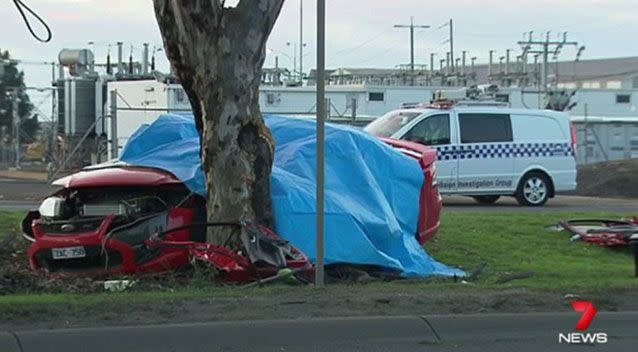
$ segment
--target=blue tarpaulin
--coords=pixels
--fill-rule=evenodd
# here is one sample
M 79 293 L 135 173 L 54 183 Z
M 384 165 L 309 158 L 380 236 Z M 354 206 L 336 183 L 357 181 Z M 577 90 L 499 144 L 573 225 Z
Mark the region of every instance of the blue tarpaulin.
M 462 271 L 448 267 L 434 260 L 424 251 L 415 238 L 418 217 L 419 193 L 425 177 L 417 162 L 363 132 L 344 126 L 327 124 L 325 144 L 325 264 L 343 263 L 375 265 L 398 271 L 407 277 L 436 275 L 445 276 L 465 276 Z M 315 260 L 315 228 L 316 220 L 315 193 L 316 160 L 315 125 L 314 120 L 265 115 L 265 122 L 272 132 L 276 147 L 271 179 L 271 192 L 276 232 L 306 254 L 311 260 Z M 169 114 L 160 116 L 153 124 L 141 126 L 129 140 L 119 159 L 129 164 L 167 170 L 181 180 L 195 193 L 206 195 L 199 155 L 199 139 L 192 115 Z

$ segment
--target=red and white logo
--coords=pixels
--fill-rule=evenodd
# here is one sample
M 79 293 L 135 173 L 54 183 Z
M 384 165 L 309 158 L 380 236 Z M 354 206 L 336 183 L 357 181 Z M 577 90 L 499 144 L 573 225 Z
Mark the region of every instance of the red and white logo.
M 576 325 L 576 330 L 584 331 L 588 329 L 590 323 L 597 312 L 592 303 L 587 301 L 572 301 L 571 304 L 574 311 L 578 312 L 582 312 L 581 318 L 578 321 Z
M 574 311 L 582 313 L 581 317 L 577 322 L 575 327 L 577 331 L 581 331 L 582 332 L 563 333 L 559 333 L 558 337 L 559 343 L 580 344 L 592 344 L 597 343 L 602 344 L 607 343 L 608 337 L 606 333 L 602 332 L 589 332 L 588 328 L 590 324 L 597 312 L 592 303 L 588 301 L 573 301 L 571 304 Z

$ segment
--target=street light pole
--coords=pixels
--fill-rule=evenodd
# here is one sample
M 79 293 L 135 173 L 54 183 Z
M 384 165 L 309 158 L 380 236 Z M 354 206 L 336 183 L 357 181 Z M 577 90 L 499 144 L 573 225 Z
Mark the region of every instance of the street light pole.
M 316 257 L 315 280 L 315 286 L 320 287 L 324 286 L 324 128 L 326 112 L 325 95 L 325 0 L 317 0 L 317 56 L 316 109 L 317 113 L 316 120 L 316 143 L 317 147 L 316 160 L 316 221 Z

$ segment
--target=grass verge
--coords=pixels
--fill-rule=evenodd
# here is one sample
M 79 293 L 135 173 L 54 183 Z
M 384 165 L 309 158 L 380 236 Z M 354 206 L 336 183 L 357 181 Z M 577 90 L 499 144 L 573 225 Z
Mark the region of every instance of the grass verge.
M 214 303 L 234 307 L 237 318 L 252 317 L 261 312 L 264 306 L 284 307 L 281 314 L 316 312 L 319 317 L 328 314 L 343 315 L 398 313 L 407 314 L 415 307 L 430 307 L 430 311 L 441 313 L 475 311 L 483 309 L 499 311 L 517 311 L 522 304 L 535 309 L 552 309 L 563 303 L 561 298 L 564 293 L 590 294 L 613 310 L 616 305 L 610 297 L 634 292 L 638 285 L 638 280 L 633 277 L 633 261 L 628 251 L 602 248 L 579 242 L 570 242 L 567 233 L 545 231 L 545 227 L 563 219 L 619 216 L 605 213 L 588 213 L 460 212 L 442 214 L 440 233 L 425 247 L 438 261 L 470 271 L 485 263 L 484 269 L 475 281 L 466 284 L 435 280 L 404 280 L 363 285 L 337 284 L 320 291 L 306 286 L 290 286 L 278 284 L 261 288 L 246 289 L 220 286 L 201 280 L 185 285 L 147 285 L 117 294 L 100 292 L 91 294 L 60 291 L 59 284 L 53 293 L 39 291 L 35 294 L 23 293 L 0 296 L 0 314 L 15 319 L 37 319 L 67 314 L 90 317 L 100 311 L 105 320 L 114 319 L 130 311 L 155 310 L 159 316 L 171 318 L 179 311 L 197 314 L 201 306 L 184 308 L 185 302 L 209 305 Z M 23 214 L 0 212 L 0 233 L 18 231 L 18 222 Z M 230 313 L 221 307 L 219 312 L 205 311 L 212 316 L 225 317 Z M 516 277 L 521 273 L 523 278 L 503 282 L 506 277 Z M 330 308 L 334 305 L 334 312 L 330 313 Z
M 17 234 L 19 231 L 21 219 L 24 217 L 24 213 L 18 212 L 14 212 L 0 211 L 0 240 L 4 237 L 9 234 Z
M 484 262 L 486 267 L 479 277 L 478 284 L 489 287 L 497 286 L 554 289 L 584 288 L 593 290 L 607 288 L 638 288 L 638 281 L 633 275 L 634 269 L 632 256 L 627 248 L 610 249 L 579 242 L 570 242 L 567 232 L 554 232 L 546 230 L 547 225 L 555 224 L 562 219 L 589 218 L 615 218 L 619 215 L 601 213 L 583 212 L 529 213 L 521 212 L 461 213 L 445 213 L 441 219 L 441 228 L 437 238 L 426 244 L 426 248 L 437 260 L 450 265 L 459 266 L 470 272 Z M 500 284 L 509 277 L 527 277 Z

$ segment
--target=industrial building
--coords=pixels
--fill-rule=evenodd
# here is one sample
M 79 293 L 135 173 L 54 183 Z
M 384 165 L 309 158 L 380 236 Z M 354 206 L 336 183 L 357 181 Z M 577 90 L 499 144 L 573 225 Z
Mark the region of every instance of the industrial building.
M 466 66 L 465 52 L 454 68 L 447 67 L 442 63 L 438 70 L 419 66 L 390 69 L 340 68 L 329 71 L 329 84 L 326 90 L 331 118 L 354 124 L 361 124 L 405 104 L 429 102 L 435 91 L 442 89 L 457 89 L 467 86 L 486 84 L 496 84 L 500 87 L 494 98 L 513 107 L 528 108 L 543 108 L 547 95 L 573 91 L 571 113 L 578 128 L 578 162 L 582 164 L 608 160 L 638 157 L 638 57 L 557 62 L 547 66 L 547 91 L 541 87 L 543 69 L 540 64 L 526 64 L 522 61 L 501 60 L 497 63 L 480 65 L 471 60 Z M 63 50 L 59 56 L 60 74 L 55 82 L 56 92 L 57 128 L 55 169 L 72 169 L 86 165 L 105 161 L 117 156 L 131 134 L 141 125 L 153 121 L 160 113 L 190 111 L 189 100 L 180 85 L 169 75 L 155 71 L 146 44 L 143 56 L 139 62 L 130 57 L 125 63 L 120 44 L 116 60 L 97 65 L 90 50 Z M 260 90 L 261 112 L 298 115 L 313 115 L 316 109 L 313 71 L 307 76 L 303 85 L 292 77 L 287 68 L 264 68 L 262 86 Z

